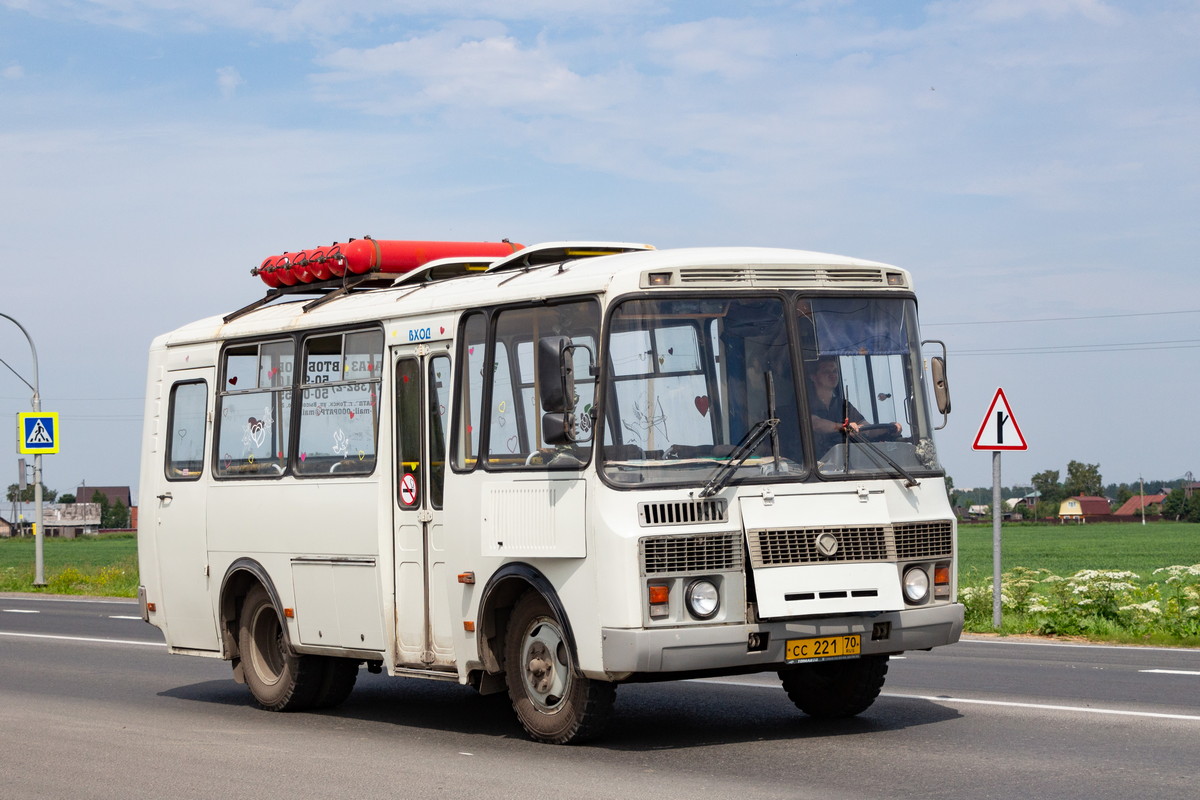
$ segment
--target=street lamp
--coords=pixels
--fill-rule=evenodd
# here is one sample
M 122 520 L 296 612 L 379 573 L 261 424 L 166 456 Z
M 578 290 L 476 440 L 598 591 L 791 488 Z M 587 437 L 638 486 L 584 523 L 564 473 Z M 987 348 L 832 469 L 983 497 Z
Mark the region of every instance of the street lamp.
M 35 525 L 35 586 L 42 587 L 46 585 L 44 574 L 44 553 L 43 544 L 45 533 L 43 525 L 42 457 L 41 453 L 35 453 L 34 458 L 34 483 L 36 516 Z M 33 382 L 32 386 L 9 365 L 9 369 L 33 391 L 31 404 L 33 413 L 41 412 L 40 400 L 38 363 L 36 349 L 29 333 L 15 318 L 0 312 L 0 316 L 14 323 L 21 331 L 29 343 L 32 355 L 33 371 Z

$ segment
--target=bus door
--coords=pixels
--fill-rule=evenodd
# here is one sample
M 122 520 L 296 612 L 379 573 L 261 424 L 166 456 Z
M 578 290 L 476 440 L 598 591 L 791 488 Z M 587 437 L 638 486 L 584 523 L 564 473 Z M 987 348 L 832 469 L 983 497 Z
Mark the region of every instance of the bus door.
M 454 664 L 447 590 L 443 501 L 450 382 L 452 378 L 448 352 L 430 344 L 392 348 L 394 399 L 394 532 L 397 664 L 414 668 L 451 668 Z
M 159 442 L 163 467 L 157 479 L 153 510 L 154 536 L 162 596 L 160 613 L 169 621 L 165 633 L 168 643 L 175 648 L 215 651 L 219 649 L 210 585 L 206 522 L 207 440 L 211 425 L 211 397 L 216 371 L 211 368 L 172 370 L 165 374 L 162 390 L 165 394 L 166 429 Z

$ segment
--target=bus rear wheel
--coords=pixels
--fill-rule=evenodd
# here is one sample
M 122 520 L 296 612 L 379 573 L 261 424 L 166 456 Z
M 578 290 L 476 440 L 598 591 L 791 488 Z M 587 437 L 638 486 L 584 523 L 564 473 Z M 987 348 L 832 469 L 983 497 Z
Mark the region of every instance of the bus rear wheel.
M 506 682 L 514 710 L 527 733 L 533 740 L 554 744 L 576 743 L 599 735 L 610 717 L 615 697 L 615 684 L 585 678 L 576 669 L 564 627 L 541 595 L 527 591 L 516 603 L 508 625 L 505 647 Z
M 850 717 L 861 713 L 871 706 L 882 689 L 888 669 L 888 655 L 868 655 L 852 660 L 825 661 L 801 665 L 778 673 L 791 701 L 804 713 L 814 717 L 830 719 Z
M 245 680 L 256 702 L 264 709 L 274 711 L 295 711 L 312 707 L 321 692 L 325 671 L 322 658 L 295 654 L 286 643 L 280 615 L 263 586 L 257 586 L 246 595 L 239 621 L 239 647 Z

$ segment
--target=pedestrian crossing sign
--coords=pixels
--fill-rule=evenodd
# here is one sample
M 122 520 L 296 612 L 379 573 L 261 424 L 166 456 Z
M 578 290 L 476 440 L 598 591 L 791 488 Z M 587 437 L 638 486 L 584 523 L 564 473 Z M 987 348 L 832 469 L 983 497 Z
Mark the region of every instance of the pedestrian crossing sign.
M 54 454 L 59 452 L 59 437 L 58 412 L 24 412 L 18 414 L 18 453 L 23 454 Z

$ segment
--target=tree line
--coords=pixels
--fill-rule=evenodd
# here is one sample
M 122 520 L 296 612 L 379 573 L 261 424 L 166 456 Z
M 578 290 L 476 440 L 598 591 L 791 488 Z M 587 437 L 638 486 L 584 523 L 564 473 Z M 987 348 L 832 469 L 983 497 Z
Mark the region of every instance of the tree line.
M 1071 497 L 1104 497 L 1118 508 L 1128 500 L 1143 493 L 1147 495 L 1168 494 L 1162 505 L 1162 515 L 1165 519 L 1200 522 L 1200 491 L 1188 491 L 1186 479 L 1154 480 L 1139 482 L 1104 484 L 1099 465 L 1071 460 L 1068 464 L 1065 479 L 1059 470 L 1047 470 L 1034 474 L 1026 485 L 1001 488 L 1002 500 L 1025 497 L 1034 492 L 1039 494 L 1033 511 L 1037 518 L 1053 517 L 1057 515 L 1062 502 Z M 953 481 L 948 478 L 952 507 L 967 508 L 973 505 L 990 505 L 992 501 L 992 490 L 987 488 L 953 491 Z

